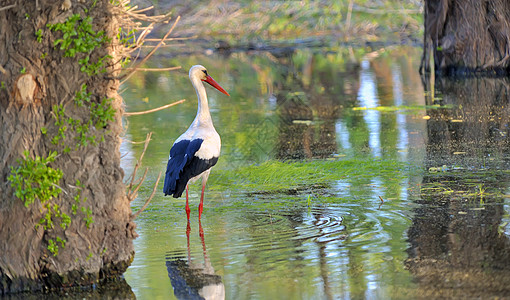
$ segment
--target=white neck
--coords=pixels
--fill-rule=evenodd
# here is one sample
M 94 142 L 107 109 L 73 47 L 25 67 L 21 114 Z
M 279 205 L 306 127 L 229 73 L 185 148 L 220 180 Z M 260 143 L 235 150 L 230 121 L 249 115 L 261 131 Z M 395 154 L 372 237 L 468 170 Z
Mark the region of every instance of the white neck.
M 204 85 L 202 81 L 196 77 L 192 77 L 191 80 L 192 84 L 195 88 L 198 99 L 198 105 L 197 114 L 194 122 L 198 122 L 202 124 L 210 124 L 212 127 L 212 119 L 209 110 L 208 102 L 206 92 Z

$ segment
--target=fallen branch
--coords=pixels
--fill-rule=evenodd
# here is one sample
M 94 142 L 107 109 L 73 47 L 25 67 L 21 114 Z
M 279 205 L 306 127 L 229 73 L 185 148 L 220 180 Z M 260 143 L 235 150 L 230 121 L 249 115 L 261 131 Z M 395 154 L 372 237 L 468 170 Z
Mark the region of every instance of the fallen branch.
M 348 7 L 348 11 L 346 19 L 346 29 L 349 30 L 351 26 L 351 20 L 353 5 L 353 0 L 350 0 L 349 3 Z
M 136 11 L 135 9 L 139 8 L 138 7 L 136 4 L 130 11 L 130 12 L 135 14 L 139 14 L 143 12 L 145 12 L 154 8 L 154 6 L 150 6 L 142 9 L 140 9 Z
M 179 44 L 164 44 L 158 47 L 163 48 L 169 48 L 173 47 L 174 48 L 180 47 L 181 48 L 188 47 L 188 45 L 187 45 L 183 43 Z M 145 44 L 140 46 L 141 49 L 147 49 L 156 47 L 157 46 L 149 45 L 145 45 Z
M 189 40 L 198 38 L 198 35 L 193 35 L 195 36 L 186 37 L 172 38 L 168 38 L 163 41 L 172 41 Z M 162 40 L 160 39 L 148 38 L 144 40 L 147 42 L 158 42 Z
M 160 68 L 138 68 L 138 71 L 168 71 L 181 69 L 181 66 L 177 66 L 179 67 Z M 124 68 L 127 70 L 131 70 L 135 68 L 133 68 Z
M 124 114 L 122 115 L 129 116 L 146 114 L 154 112 L 165 109 L 172 106 L 182 103 L 187 100 L 183 99 L 179 100 L 179 101 L 169 104 L 156 108 L 145 111 L 135 112 L 124 112 Z
M 134 214 L 130 215 L 132 220 L 137 218 L 140 213 L 144 211 L 152 199 L 156 192 L 159 181 L 161 177 L 162 171 L 160 171 L 152 192 L 148 199 L 147 199 L 145 203 L 139 211 Z
M 354 11 L 366 13 L 371 14 L 377 14 L 381 15 L 392 14 L 419 14 L 423 13 L 423 8 L 417 9 L 376 9 L 364 7 L 356 5 L 353 7 Z
M 3 6 L 5 7 L 0 7 L 0 11 L 6 10 L 12 8 L 16 6 L 16 4 L 11 4 L 13 5 Z

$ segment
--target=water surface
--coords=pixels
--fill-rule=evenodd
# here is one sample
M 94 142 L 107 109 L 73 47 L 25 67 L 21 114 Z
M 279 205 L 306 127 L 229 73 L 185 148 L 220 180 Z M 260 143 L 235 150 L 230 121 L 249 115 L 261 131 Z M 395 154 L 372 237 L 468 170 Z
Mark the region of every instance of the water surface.
M 158 60 L 157 66 L 183 65 L 182 72 L 137 74 L 125 86 L 123 95 L 128 111 L 142 111 L 185 98 L 186 102 L 176 107 L 146 115 L 127 117 L 126 141 L 142 142 L 149 131 L 154 133 L 143 163 L 149 169 L 146 184 L 132 208 L 138 210 L 150 193 L 159 172 L 164 171 L 172 143 L 191 123 L 196 112 L 196 95 L 186 74 L 190 66 L 199 63 L 207 67 L 209 72 L 232 96 L 227 97 L 211 88 L 207 89 L 214 124 L 222 139 L 222 155 L 211 173 L 201 222 L 198 221 L 199 184 L 190 188 L 191 224 L 187 224 L 183 198 L 163 197 L 162 185 L 146 211 L 137 219 L 136 257 L 124 276 L 138 299 L 358 299 L 400 299 L 434 297 L 504 297 L 510 295 L 508 203 L 508 79 L 479 79 L 423 81 L 417 73 L 421 49 L 397 48 L 390 51 L 364 55 L 344 49 L 288 49 L 284 51 L 197 55 Z M 313 179 L 321 170 L 304 174 L 281 174 L 278 169 L 263 169 L 275 160 L 287 163 L 304 162 L 313 169 L 314 164 L 328 163 L 329 177 L 320 183 Z M 122 147 L 126 174 L 130 173 L 144 145 L 125 142 Z M 277 187 L 253 179 L 261 176 L 265 178 L 293 177 L 308 178 Z

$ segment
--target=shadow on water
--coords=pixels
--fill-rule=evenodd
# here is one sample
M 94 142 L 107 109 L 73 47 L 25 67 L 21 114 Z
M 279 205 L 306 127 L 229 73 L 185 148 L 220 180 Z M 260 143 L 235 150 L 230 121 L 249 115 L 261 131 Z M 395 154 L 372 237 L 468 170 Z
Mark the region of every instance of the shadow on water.
M 418 281 L 418 294 L 424 297 L 487 298 L 509 297 L 510 293 L 510 232 L 506 229 L 509 213 L 506 193 L 510 184 L 510 175 L 509 171 L 510 151 L 509 123 L 510 119 L 510 81 L 506 79 L 487 79 L 472 78 L 460 80 L 436 80 L 436 103 L 448 107 L 427 111 L 430 118 L 427 123 L 428 136 L 426 162 L 426 167 L 437 172 L 430 172 L 424 176 L 421 192 L 408 233 L 410 246 L 408 250 L 409 258 L 405 264 Z
M 186 234 L 187 240 L 187 257 L 183 257 L 182 253 L 174 252 L 168 253 L 166 259 L 166 265 L 169 277 L 174 291 L 174 295 L 179 299 L 225 299 L 225 287 L 220 276 L 215 274 L 215 272 L 207 253 L 203 228 L 199 221 L 199 234 L 202 246 L 203 262 L 198 264 L 192 256 L 190 245 L 190 236 L 191 230 L 190 223 L 187 224 Z

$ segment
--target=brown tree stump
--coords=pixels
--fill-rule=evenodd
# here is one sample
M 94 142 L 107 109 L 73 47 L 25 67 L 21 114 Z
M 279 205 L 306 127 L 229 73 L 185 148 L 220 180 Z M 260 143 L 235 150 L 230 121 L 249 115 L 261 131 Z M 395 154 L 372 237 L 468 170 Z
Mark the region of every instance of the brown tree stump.
M 510 62 L 510 2 L 503 0 L 487 0 L 483 1 L 471 0 L 425 0 L 425 17 L 424 50 L 419 73 L 431 73 L 431 63 L 429 59 L 433 58 L 434 73 L 446 75 L 464 75 L 473 74 L 496 75 L 507 75 Z

